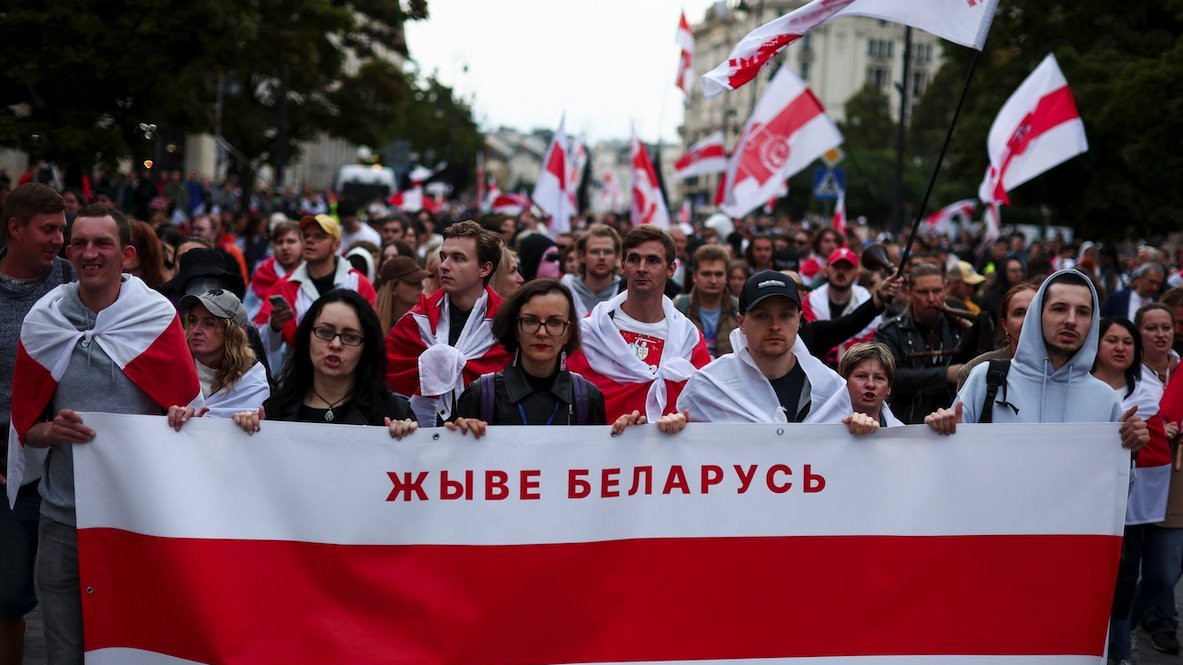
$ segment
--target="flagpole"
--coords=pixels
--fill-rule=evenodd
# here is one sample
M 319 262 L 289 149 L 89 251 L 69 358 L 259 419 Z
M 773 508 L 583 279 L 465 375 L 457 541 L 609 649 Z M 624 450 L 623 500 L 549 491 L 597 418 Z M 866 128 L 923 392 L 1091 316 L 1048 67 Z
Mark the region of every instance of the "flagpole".
M 897 272 L 897 276 L 902 276 L 911 254 L 911 249 L 917 235 L 920 224 L 924 217 L 933 190 L 955 127 L 967 96 L 968 91 L 981 54 L 980 50 L 975 50 L 974 55 L 959 99 L 951 122 L 935 165 L 924 197 L 918 212 L 914 219 L 908 241 L 904 248 L 900 263 Z

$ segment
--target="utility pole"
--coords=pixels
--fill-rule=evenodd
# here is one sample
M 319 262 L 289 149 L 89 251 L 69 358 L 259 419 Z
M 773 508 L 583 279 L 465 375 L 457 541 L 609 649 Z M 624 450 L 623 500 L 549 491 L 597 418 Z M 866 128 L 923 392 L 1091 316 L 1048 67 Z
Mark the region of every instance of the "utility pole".
M 906 27 L 905 34 L 903 60 L 903 71 L 902 82 L 896 85 L 900 95 L 900 100 L 896 147 L 897 153 L 893 192 L 892 221 L 892 228 L 897 231 L 904 228 L 903 211 L 903 191 L 902 183 L 904 164 L 905 140 L 911 71 L 912 39 L 912 27 Z

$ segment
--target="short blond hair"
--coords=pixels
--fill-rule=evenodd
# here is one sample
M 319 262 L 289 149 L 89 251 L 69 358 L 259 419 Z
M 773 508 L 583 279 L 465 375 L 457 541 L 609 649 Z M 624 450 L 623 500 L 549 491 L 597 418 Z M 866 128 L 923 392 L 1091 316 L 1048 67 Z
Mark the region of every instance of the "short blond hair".
M 876 342 L 862 342 L 854 345 L 845 351 L 839 363 L 838 373 L 845 379 L 849 379 L 850 375 L 858 365 L 867 360 L 878 360 L 882 366 L 889 384 L 894 383 L 895 371 L 895 362 L 891 350 L 884 344 Z

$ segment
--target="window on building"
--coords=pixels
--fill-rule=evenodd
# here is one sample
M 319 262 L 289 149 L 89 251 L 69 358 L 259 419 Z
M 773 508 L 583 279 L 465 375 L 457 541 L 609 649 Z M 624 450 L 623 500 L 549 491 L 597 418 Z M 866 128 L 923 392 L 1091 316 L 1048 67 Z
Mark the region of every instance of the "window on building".
M 869 65 L 866 69 L 866 83 L 870 84 L 881 90 L 890 85 L 891 76 L 889 67 L 884 65 L 874 64 L 876 65 Z
M 914 71 L 912 74 L 912 88 L 911 93 L 915 99 L 923 96 L 929 82 L 929 76 L 927 71 Z
M 913 55 L 914 61 L 918 64 L 928 64 L 932 62 L 933 45 L 929 43 L 923 43 L 919 44 L 915 44 L 913 50 Z
M 868 56 L 875 58 L 888 58 L 892 57 L 893 51 L 893 44 L 892 40 L 873 39 L 868 40 Z

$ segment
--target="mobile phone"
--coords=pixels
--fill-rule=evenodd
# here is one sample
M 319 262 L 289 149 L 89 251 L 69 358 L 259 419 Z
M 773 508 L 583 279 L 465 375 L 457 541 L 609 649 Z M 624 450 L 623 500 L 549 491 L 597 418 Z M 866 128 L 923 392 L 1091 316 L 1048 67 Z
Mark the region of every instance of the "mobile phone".
M 273 310 L 286 309 L 290 309 L 290 307 L 285 299 L 280 295 L 277 294 L 268 296 L 268 299 L 271 304 Z

